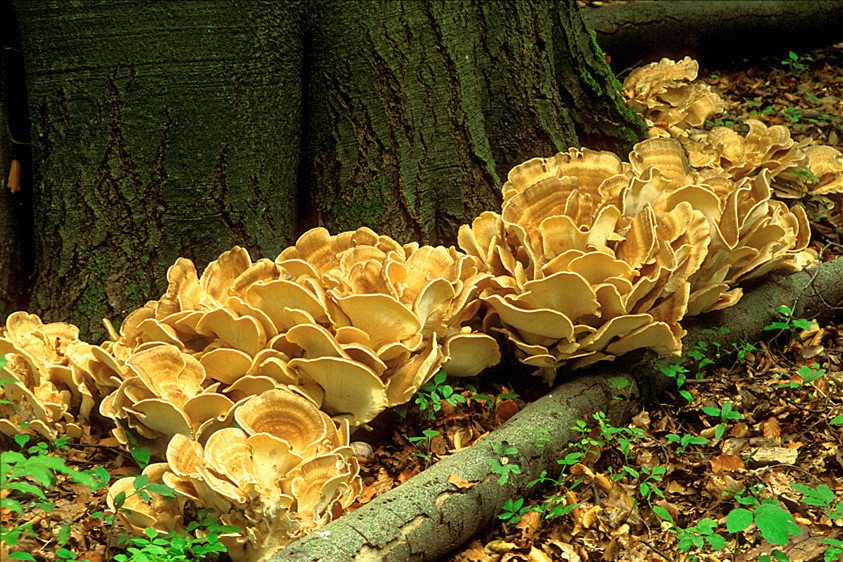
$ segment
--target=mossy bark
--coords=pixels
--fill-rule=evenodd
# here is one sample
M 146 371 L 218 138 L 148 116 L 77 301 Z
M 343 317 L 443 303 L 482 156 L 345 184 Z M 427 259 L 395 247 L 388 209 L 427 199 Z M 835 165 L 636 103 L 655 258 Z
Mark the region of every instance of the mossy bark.
M 307 47 L 307 124 L 304 208 L 310 211 L 308 225 L 321 224 L 336 232 L 366 225 L 405 242 L 454 243 L 459 225 L 469 222 L 483 211 L 499 208 L 500 187 L 511 167 L 535 156 L 548 156 L 571 146 L 611 149 L 625 155 L 642 134 L 640 121 L 621 103 L 612 74 L 581 21 L 574 0 L 534 2 L 405 0 L 389 2 L 317 0 L 309 13 L 310 38 Z
M 22 176 L 31 168 L 31 153 L 29 140 L 23 67 L 21 46 L 14 12 L 8 3 L 0 3 L 0 320 L 15 310 L 25 308 L 28 303 L 27 286 L 33 263 L 31 205 L 31 189 L 24 188 L 27 179 Z
M 117 320 L 166 288 L 165 272 L 178 256 L 191 257 L 199 267 L 236 244 L 262 255 L 274 255 L 293 239 L 301 121 L 301 4 L 297 2 L 230 2 L 220 1 L 161 3 L 129 0 L 120 2 L 79 2 L 20 0 L 15 4 L 22 34 L 34 144 L 35 173 L 33 200 L 36 257 L 31 310 L 44 313 L 45 319 L 75 322 L 89 336 L 96 334 L 104 316 Z

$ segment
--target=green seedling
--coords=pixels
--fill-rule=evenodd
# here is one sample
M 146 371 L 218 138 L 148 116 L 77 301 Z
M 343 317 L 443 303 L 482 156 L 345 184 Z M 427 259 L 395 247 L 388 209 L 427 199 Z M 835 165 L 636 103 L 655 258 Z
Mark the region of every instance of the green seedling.
M 502 512 L 497 517 L 506 523 L 510 523 L 518 520 L 525 514 L 531 510 L 530 506 L 525 504 L 524 498 L 518 498 L 514 500 L 510 498 L 505 503 L 502 508 Z
M 733 410 L 731 402 L 727 400 L 723 403 L 722 407 L 710 406 L 703 407 L 702 410 L 707 415 L 720 419 L 722 421 L 715 427 L 715 439 L 720 440 L 724 434 L 726 429 L 726 423 L 730 421 L 744 420 L 743 415 Z
M 819 364 L 814 363 L 810 366 L 803 366 L 798 369 L 796 373 L 800 377 L 801 381 L 791 381 L 776 386 L 776 388 L 783 389 L 781 388 L 796 389 L 801 388 L 814 382 L 822 377 L 826 374 L 826 370 L 819 368 Z
M 680 436 L 676 434 L 667 434 L 665 437 L 668 443 L 674 444 L 678 444 L 677 453 L 682 454 L 689 446 L 701 445 L 705 445 L 709 443 L 709 438 L 687 434 Z
M 696 524 L 685 529 L 678 527 L 668 511 L 664 507 L 656 505 L 652 507 L 654 513 L 661 519 L 670 524 L 669 530 L 677 537 L 677 549 L 683 553 L 688 553 L 687 559 L 695 561 L 699 559 L 692 550 L 699 552 L 720 550 L 726 546 L 726 541 L 723 536 L 715 532 L 718 523 L 709 518 L 700 519 Z
M 454 406 L 466 403 L 466 398 L 460 394 L 455 392 L 452 386 L 445 384 L 447 376 L 444 370 L 440 370 L 435 374 L 433 378 L 421 386 L 415 396 L 414 404 L 418 405 L 420 411 L 426 413 L 429 419 L 434 419 L 436 415 L 441 409 L 443 400 Z
M 788 71 L 794 74 L 798 74 L 807 70 L 808 66 L 806 63 L 813 61 L 813 58 L 807 55 L 801 56 L 792 51 L 789 51 L 787 57 L 780 62 L 780 64 L 786 67 Z
M 811 329 L 812 324 L 811 320 L 793 317 L 793 310 L 789 307 L 785 305 L 781 305 L 775 309 L 781 318 L 764 327 L 764 331 L 772 331 L 787 332 L 794 338 L 801 341 L 799 334 L 800 331 Z
M 0 452 L 0 488 L 9 494 L 0 499 L 0 507 L 19 514 L 32 514 L 41 511 L 47 514 L 55 508 L 55 504 L 48 499 L 47 491 L 57 485 L 60 474 L 95 491 L 107 486 L 110 476 L 103 467 L 88 471 L 77 471 L 67 466 L 63 458 L 51 455 L 50 445 L 40 442 L 29 445 L 32 436 L 18 433 L 13 439 L 21 451 L 11 450 Z M 35 535 L 32 523 L 25 523 L 14 528 L 0 527 L 0 543 L 10 548 L 18 544 L 22 538 Z M 11 559 L 24 560 L 36 560 L 29 552 L 10 553 Z M 67 438 L 60 438 L 53 443 L 53 448 L 67 448 Z M 56 555 L 60 558 L 68 559 L 72 553 L 60 548 Z
M 807 505 L 819 507 L 824 511 L 831 521 L 843 518 L 843 501 L 835 503 L 835 494 L 829 487 L 824 484 L 819 484 L 816 488 L 800 483 L 792 483 L 791 487 L 795 490 L 803 495 L 801 502 Z
M 727 530 L 731 533 L 739 533 L 744 531 L 754 522 L 761 533 L 763 538 L 772 544 L 782 546 L 787 544 L 791 536 L 800 535 L 802 530 L 795 522 L 791 514 L 776 500 L 764 498 L 753 509 L 737 508 L 729 512 L 726 519 Z
M 517 449 L 505 443 L 493 445 L 492 449 L 500 458 L 492 458 L 488 459 L 490 466 L 491 472 L 499 476 L 498 484 L 503 485 L 508 482 L 510 474 L 521 474 L 521 468 L 516 464 L 512 463 L 509 457 L 518 453 Z
M 126 538 L 122 542 L 128 545 L 125 554 L 118 554 L 113 557 L 116 562 L 127 562 L 168 561 L 185 562 L 204 559 L 210 556 L 226 553 L 227 549 L 219 540 L 221 534 L 243 533 L 239 528 L 222 524 L 209 508 L 198 511 L 197 520 L 190 522 L 184 532 L 160 534 L 154 529 L 146 528 L 142 536 Z
M 413 444 L 418 448 L 427 452 L 422 452 L 416 453 L 416 456 L 423 459 L 427 465 L 431 460 L 429 452 L 432 440 L 436 436 L 440 435 L 438 431 L 430 429 L 424 429 L 421 436 L 408 437 L 408 441 Z

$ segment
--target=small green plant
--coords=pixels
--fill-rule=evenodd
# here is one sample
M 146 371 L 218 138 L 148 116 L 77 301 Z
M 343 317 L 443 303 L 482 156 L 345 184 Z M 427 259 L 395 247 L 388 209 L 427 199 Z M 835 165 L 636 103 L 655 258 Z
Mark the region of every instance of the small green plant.
M 792 106 L 788 106 L 784 108 L 782 115 L 787 119 L 793 124 L 797 124 L 802 119 L 802 115 L 801 111 L 797 108 Z
M 816 488 L 800 483 L 792 483 L 791 487 L 803 495 L 801 502 L 807 505 L 819 507 L 824 511 L 831 521 L 843 518 L 843 500 L 834 504 L 835 494 L 829 487 L 824 484 L 819 484 Z
M 668 443 L 674 444 L 678 444 L 677 453 L 682 454 L 689 446 L 700 445 L 705 445 L 709 443 L 709 439 L 702 436 L 697 436 L 690 434 L 679 435 L 677 434 L 667 434 L 665 437 Z
M 734 509 L 728 513 L 726 520 L 726 528 L 731 533 L 739 533 L 745 531 L 754 521 L 763 538 L 774 545 L 782 546 L 787 544 L 791 536 L 801 534 L 801 529 L 795 522 L 789 511 L 783 507 L 779 501 L 769 498 L 765 498 L 757 501 L 752 510 L 742 507 Z
M 55 504 L 48 500 L 46 492 L 57 484 L 58 476 L 62 475 L 95 491 L 107 485 L 110 477 L 103 467 L 88 471 L 77 471 L 67 466 L 64 459 L 51 454 L 51 446 L 45 442 L 38 442 L 30 445 L 31 436 L 24 434 L 18 434 L 13 439 L 21 451 L 11 450 L 0 452 L 0 489 L 10 491 L 9 495 L 0 499 L 0 507 L 19 514 L 31 514 L 40 511 L 47 513 L 55 509 Z M 21 538 L 34 535 L 33 523 L 25 523 L 13 528 L 0 527 L 0 542 L 11 548 L 18 544 Z M 75 554 L 60 547 L 56 553 L 59 558 L 75 560 Z M 10 554 L 12 559 L 21 560 L 36 560 L 31 554 L 24 552 Z M 53 448 L 66 448 L 68 439 L 64 437 L 56 440 L 53 444 Z M 68 530 L 61 532 L 58 538 L 60 546 L 67 543 Z
M 176 562 L 200 560 L 212 555 L 225 553 L 227 549 L 219 540 L 220 535 L 226 533 L 242 533 L 239 528 L 222 524 L 210 509 L 199 510 L 196 520 L 189 523 L 184 532 L 171 532 L 161 535 L 154 529 L 146 528 L 143 535 L 123 539 L 127 545 L 126 552 L 114 556 L 115 562 L 177 561 Z
M 803 55 L 801 56 L 792 51 L 789 51 L 787 57 L 780 62 L 780 64 L 786 67 L 788 71 L 794 74 L 798 74 L 807 70 L 808 66 L 806 63 L 813 61 L 813 58 L 807 55 Z
M 491 468 L 491 472 L 499 476 L 498 484 L 503 485 L 508 482 L 510 474 L 521 474 L 521 469 L 519 465 L 512 463 L 509 457 L 518 453 L 517 449 L 505 443 L 493 445 L 492 449 L 500 458 L 492 458 L 488 459 Z
M 733 410 L 731 401 L 726 400 L 721 407 L 711 406 L 702 407 L 703 412 L 708 415 L 719 419 L 722 421 L 715 428 L 715 439 L 720 440 L 724 434 L 726 429 L 726 423 L 730 421 L 735 421 L 744 419 L 743 415 Z
M 799 332 L 805 330 L 809 330 L 813 323 L 807 319 L 793 317 L 793 310 L 789 307 L 785 305 L 781 305 L 775 309 L 781 318 L 764 327 L 764 331 L 773 331 L 786 332 L 792 337 L 800 341 Z
M 513 522 L 518 520 L 525 514 L 531 510 L 530 506 L 525 504 L 524 498 L 518 498 L 514 500 L 510 497 L 505 503 L 502 508 L 502 512 L 497 517 L 507 523 Z
M 820 543 L 829 546 L 824 552 L 824 562 L 838 562 L 843 556 L 843 541 L 832 538 L 825 538 Z
M 418 448 L 427 452 L 422 452 L 416 453 L 416 456 L 424 460 L 427 465 L 430 461 L 430 448 L 432 439 L 440 434 L 438 431 L 430 429 L 424 429 L 421 436 L 408 437 L 409 442 L 413 444 Z
M 687 559 L 695 562 L 698 558 L 693 550 L 697 552 L 714 551 L 720 550 L 726 546 L 726 541 L 723 536 L 715 532 L 717 525 L 715 521 L 709 518 L 700 519 L 695 525 L 684 529 L 677 525 L 668 511 L 664 507 L 656 505 L 652 508 L 654 513 L 660 518 L 670 524 L 670 532 L 676 536 L 677 542 L 677 550 L 683 553 L 688 553 Z
M 637 470 L 626 464 L 621 467 L 621 472 L 626 474 L 639 482 L 639 493 L 644 500 L 650 504 L 652 495 L 665 499 L 663 492 L 657 487 L 656 483 L 662 482 L 667 468 L 661 465 L 656 465 L 651 468 L 647 468 L 646 466 L 642 466 Z
M 434 419 L 436 415 L 441 409 L 441 405 L 443 401 L 447 402 L 454 406 L 465 403 L 467 399 L 460 394 L 455 392 L 453 387 L 445 383 L 447 376 L 444 370 L 439 370 L 434 377 L 420 387 L 415 396 L 415 404 L 418 405 L 420 411 L 426 413 L 429 419 Z
M 821 378 L 826 374 L 826 370 L 819 368 L 819 364 L 815 363 L 809 366 L 803 366 L 798 369 L 796 373 L 800 377 L 801 381 L 789 381 L 789 382 L 777 385 L 776 388 L 783 389 L 781 388 L 795 389 L 802 388 L 812 383 Z
M 546 428 L 534 428 L 533 431 L 534 437 L 534 441 L 537 448 L 544 450 L 545 445 L 550 441 L 549 434 L 549 430 Z

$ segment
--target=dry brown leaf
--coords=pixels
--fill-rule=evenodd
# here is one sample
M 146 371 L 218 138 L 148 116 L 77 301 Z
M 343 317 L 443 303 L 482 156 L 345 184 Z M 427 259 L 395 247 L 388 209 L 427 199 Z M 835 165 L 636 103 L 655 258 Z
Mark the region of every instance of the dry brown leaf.
M 709 464 L 712 472 L 731 471 L 737 470 L 745 468 L 743 460 L 738 456 L 726 454 L 723 454 L 710 459 Z
M 746 436 L 749 432 L 748 425 L 744 422 L 737 422 L 730 432 L 730 437 L 735 438 L 742 438 Z
M 520 409 L 518 405 L 514 400 L 505 399 L 498 402 L 495 407 L 495 419 L 498 424 L 502 424 L 516 414 Z
M 532 541 L 533 539 L 541 528 L 541 515 L 537 512 L 533 511 L 529 511 L 521 516 L 515 527 L 521 531 L 521 541 Z
M 456 487 L 460 490 L 467 490 L 473 488 L 476 484 L 476 482 L 471 482 L 464 479 L 457 475 L 451 474 L 448 478 L 448 482 Z
M 587 476 L 590 478 L 594 478 L 594 474 L 588 467 L 581 463 L 577 463 L 572 466 L 570 470 L 570 474 L 577 476 Z
M 551 558 L 546 554 L 540 550 L 535 547 L 531 547 L 528 557 L 529 562 L 553 562 Z
M 399 474 L 398 479 L 399 483 L 403 484 L 411 478 L 420 472 L 420 466 L 415 466 L 410 468 L 406 469 Z
M 764 421 L 761 425 L 763 435 L 767 438 L 779 438 L 781 434 L 781 427 L 777 418 L 771 416 L 771 417 Z
M 490 554 L 504 554 L 513 550 L 518 549 L 518 545 L 514 543 L 501 540 L 493 540 L 485 545 L 484 551 Z
M 632 425 L 645 431 L 649 430 L 650 422 L 650 415 L 647 410 L 643 410 L 631 419 Z

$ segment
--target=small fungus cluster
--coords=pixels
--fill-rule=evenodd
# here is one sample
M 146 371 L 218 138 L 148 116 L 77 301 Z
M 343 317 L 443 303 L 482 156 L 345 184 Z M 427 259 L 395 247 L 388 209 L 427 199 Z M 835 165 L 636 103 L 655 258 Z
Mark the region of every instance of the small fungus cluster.
M 501 361 L 499 342 L 508 341 L 516 357 L 551 381 L 560 365 L 579 368 L 638 349 L 677 354 L 681 350 L 682 317 L 731 306 L 741 297 L 741 282 L 777 269 L 795 271 L 810 263 L 809 226 L 804 210 L 771 197 L 800 197 L 799 173 L 805 166 L 816 178 L 814 193 L 843 192 L 843 159 L 836 149 L 793 143 L 786 129 L 750 121 L 746 136 L 719 127 L 706 134 L 696 129 L 724 104 L 704 86 L 693 83 L 699 66 L 688 58 L 678 64 L 668 60 L 633 71 L 624 86 L 629 102 L 651 120 L 654 138 L 637 144 L 625 162 L 612 153 L 573 149 L 548 158 L 534 158 L 512 169 L 504 186 L 501 212 L 486 212 L 458 230 L 459 249 L 398 243 L 367 228 L 331 235 L 323 227 L 310 230 L 275 258 L 255 261 L 240 246 L 223 253 L 199 275 L 191 261 L 180 257 L 167 273 L 167 292 L 128 315 L 117 332 L 106 320 L 111 339 L 97 346 L 79 340 L 77 327 L 60 322 L 45 324 L 35 315 L 16 311 L 0 329 L 0 353 L 7 361 L 0 378 L 12 380 L 0 390 L 0 433 L 34 432 L 51 439 L 61 434 L 80 437 L 95 410 L 114 423 L 113 434 L 119 443 L 140 442 L 161 460 L 143 470 L 151 482 L 165 483 L 181 494 L 173 499 L 152 493 L 148 504 L 132 493 L 132 477 L 113 483 L 108 500 L 127 491 L 119 516 L 134 530 L 180 530 L 186 499 L 217 512 L 224 523 L 242 528 L 244 533 L 222 537 L 234 560 L 263 560 L 283 545 L 342 514 L 358 495 L 362 485 L 348 435 L 387 408 L 404 403 L 441 368 L 453 376 L 473 376 Z
M 810 145 L 807 140 L 798 144 L 791 138 L 789 130 L 783 125 L 767 126 L 756 119 L 745 119 L 748 130 L 744 135 L 728 127 L 718 126 L 708 130 L 701 129 L 706 120 L 723 111 L 725 103 L 706 85 L 696 81 L 699 67 L 696 61 L 686 57 L 678 63 L 666 58 L 633 70 L 624 82 L 623 93 L 629 105 L 640 111 L 648 124 L 650 137 L 671 137 L 679 139 L 688 153 L 690 164 L 702 176 L 724 176 L 735 181 L 769 172 L 769 185 L 777 198 L 799 199 L 811 195 L 827 197 L 836 207 L 835 223 L 843 224 L 840 207 L 843 203 L 843 153 L 831 146 Z

